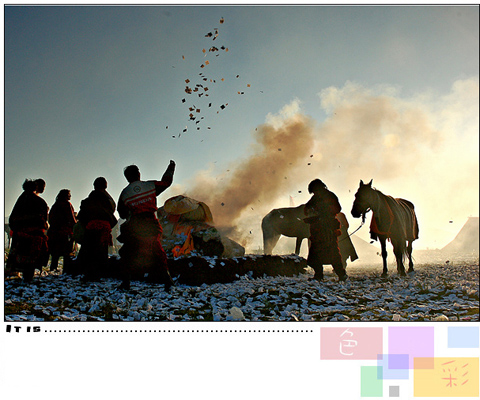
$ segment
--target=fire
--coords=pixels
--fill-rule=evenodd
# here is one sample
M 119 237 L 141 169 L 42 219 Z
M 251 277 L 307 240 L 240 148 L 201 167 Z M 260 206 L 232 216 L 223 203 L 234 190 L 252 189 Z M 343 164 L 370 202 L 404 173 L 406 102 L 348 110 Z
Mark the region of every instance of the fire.
M 190 254 L 194 247 L 193 237 L 192 237 L 191 233 L 195 227 L 188 225 L 183 225 L 177 224 L 174 229 L 174 235 L 183 235 L 187 236 L 186 240 L 182 246 L 178 245 L 172 249 L 172 253 L 176 258 L 180 256 Z

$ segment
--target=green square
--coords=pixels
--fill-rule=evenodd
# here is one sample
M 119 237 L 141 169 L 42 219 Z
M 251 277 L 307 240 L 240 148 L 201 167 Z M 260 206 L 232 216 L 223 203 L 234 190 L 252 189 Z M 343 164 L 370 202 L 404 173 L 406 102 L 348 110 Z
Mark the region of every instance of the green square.
M 382 367 L 374 366 L 361 366 L 361 397 L 383 397 L 383 373 Z

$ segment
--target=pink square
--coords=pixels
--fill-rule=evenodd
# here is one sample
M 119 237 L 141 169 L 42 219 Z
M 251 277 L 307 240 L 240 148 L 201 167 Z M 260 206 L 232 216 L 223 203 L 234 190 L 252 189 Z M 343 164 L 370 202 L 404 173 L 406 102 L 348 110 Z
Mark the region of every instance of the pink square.
M 362 327 L 354 328 L 351 327 L 347 328 L 321 328 L 320 335 L 320 358 L 326 360 L 377 360 L 377 356 L 383 352 L 383 328 L 379 327 Z

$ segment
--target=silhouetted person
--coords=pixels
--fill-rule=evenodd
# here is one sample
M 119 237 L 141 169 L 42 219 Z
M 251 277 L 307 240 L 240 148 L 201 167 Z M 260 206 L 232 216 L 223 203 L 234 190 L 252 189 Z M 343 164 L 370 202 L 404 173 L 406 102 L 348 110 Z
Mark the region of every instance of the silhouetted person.
M 303 220 L 310 225 L 310 246 L 307 260 L 307 264 L 315 270 L 314 279 L 323 280 L 323 264 L 331 264 L 340 280 L 346 280 L 347 276 L 343 265 L 338 243 L 338 237 L 341 233 L 340 228 L 340 222 L 336 219 L 336 215 L 341 211 L 341 207 L 337 197 L 334 193 L 328 190 L 326 185 L 318 178 L 309 183 L 308 189 L 309 193 L 313 193 L 312 198 L 305 204 L 305 215 L 308 217 Z
M 35 193 L 38 195 L 42 194 L 44 191 L 46 186 L 46 182 L 43 179 L 39 178 L 34 181 L 36 186 Z
M 165 289 L 169 290 L 173 283 L 168 270 L 166 254 L 161 244 L 162 229 L 156 215 L 157 208 L 156 197 L 172 184 L 176 164 L 171 160 L 163 176 L 161 181 L 152 180 L 148 181 L 142 181 L 138 167 L 132 164 L 124 169 L 124 174 L 129 184 L 121 193 L 118 203 L 118 211 L 121 218 L 127 220 L 120 226 L 120 235 L 117 239 L 124 244 L 119 251 L 124 277 L 121 288 L 129 288 L 132 274 L 143 277 L 147 272 L 149 281 L 165 284 Z
M 13 232 L 12 241 L 7 267 L 22 272 L 24 281 L 28 282 L 32 280 L 36 269 L 42 270 L 42 266 L 48 262 L 48 249 L 46 231 L 48 227 L 47 221 L 49 208 L 45 200 L 38 196 L 37 191 L 38 190 L 36 181 L 26 179 L 23 184 L 24 191 L 17 200 L 10 215 L 9 220 L 10 228 Z M 42 193 L 45 186 L 45 184 L 38 193 Z
M 85 231 L 78 257 L 84 277 L 84 281 L 98 280 L 106 270 L 108 262 L 108 247 L 113 244 L 112 235 L 112 228 L 116 225 L 117 220 L 114 214 L 116 207 L 115 201 L 106 190 L 107 186 L 106 178 L 100 177 L 93 182 L 94 189 L 86 199 L 82 200 L 78 216 L 78 220 L 85 226 Z
M 68 270 L 70 261 L 73 254 L 73 227 L 76 221 L 73 205 L 70 203 L 71 195 L 70 190 L 66 189 L 62 189 L 58 194 L 48 216 L 49 228 L 47 233 L 48 237 L 48 245 L 51 256 L 50 272 L 58 270 L 58 262 L 60 257 L 63 257 L 63 272 Z

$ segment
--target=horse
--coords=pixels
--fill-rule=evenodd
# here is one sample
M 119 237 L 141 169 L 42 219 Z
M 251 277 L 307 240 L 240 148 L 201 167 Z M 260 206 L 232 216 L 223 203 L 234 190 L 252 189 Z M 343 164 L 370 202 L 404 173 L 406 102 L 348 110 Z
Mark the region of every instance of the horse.
M 296 207 L 273 209 L 262 219 L 262 228 L 264 244 L 264 254 L 271 255 L 275 246 L 282 235 L 296 238 L 295 254 L 298 255 L 300 252 L 301 245 L 304 239 L 310 237 L 310 228 L 308 224 L 304 222 L 305 215 L 304 210 L 305 204 Z M 342 257 L 342 261 L 345 267 L 348 256 L 352 262 L 358 257 L 347 231 L 348 227 L 348 221 L 343 213 L 338 213 L 337 218 L 341 224 L 341 229 L 342 233 L 339 237 L 339 246 Z
M 310 236 L 309 225 L 302 220 L 305 219 L 304 204 L 297 207 L 281 208 L 271 210 L 262 220 L 262 227 L 264 246 L 264 253 L 270 255 L 272 254 L 273 250 L 281 235 L 289 237 L 296 237 L 295 255 L 299 255 L 302 241 Z
M 370 235 L 373 240 L 379 240 L 381 245 L 381 251 L 383 262 L 383 270 L 382 277 L 388 276 L 387 261 L 386 240 L 388 239 L 392 244 L 397 264 L 397 273 L 402 276 L 406 276 L 404 262 L 405 256 L 408 256 L 409 262 L 409 273 L 414 272 L 412 257 L 412 242 L 418 238 L 419 230 L 417 218 L 415 212 L 413 203 L 407 200 L 386 195 L 372 187 L 373 179 L 366 185 L 361 179 L 352 208 L 351 213 L 354 218 L 362 217 L 363 221 L 365 220 L 365 215 L 370 209 L 373 213 L 370 228 Z

